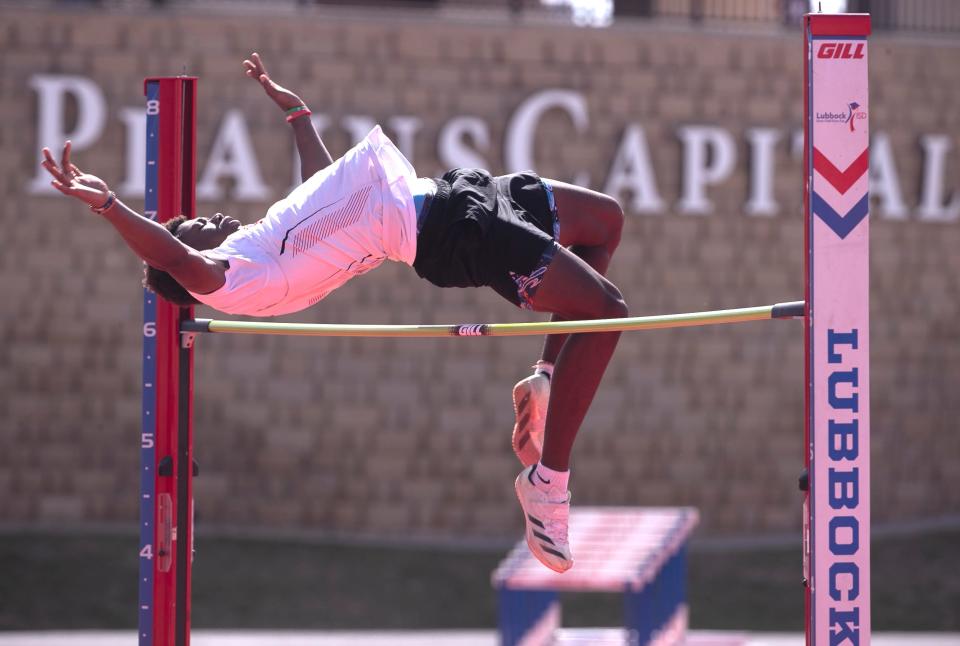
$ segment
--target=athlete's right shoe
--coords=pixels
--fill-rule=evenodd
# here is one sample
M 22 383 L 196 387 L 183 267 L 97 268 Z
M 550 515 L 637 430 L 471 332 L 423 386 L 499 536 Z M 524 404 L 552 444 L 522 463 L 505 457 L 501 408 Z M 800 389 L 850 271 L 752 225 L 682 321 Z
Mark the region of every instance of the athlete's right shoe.
M 545 424 L 550 393 L 550 379 L 545 375 L 538 372 L 516 383 L 513 392 L 513 401 L 516 420 L 512 435 L 512 446 L 515 453 L 524 466 L 530 466 L 539 462 L 542 450 Z
M 532 482 L 531 477 L 538 477 L 533 473 L 536 465 L 531 465 L 523 470 L 518 476 L 515 482 L 515 489 L 524 514 L 526 526 L 526 542 L 532 554 L 545 566 L 561 574 L 573 566 L 573 561 L 568 542 L 568 527 L 571 495 L 569 491 L 550 493 L 539 488 Z

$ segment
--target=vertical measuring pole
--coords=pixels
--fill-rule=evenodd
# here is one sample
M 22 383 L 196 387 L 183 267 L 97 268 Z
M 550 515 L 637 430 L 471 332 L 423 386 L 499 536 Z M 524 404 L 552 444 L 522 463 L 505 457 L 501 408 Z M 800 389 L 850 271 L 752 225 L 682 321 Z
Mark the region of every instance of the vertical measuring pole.
M 805 258 L 807 315 L 805 325 L 807 408 L 805 430 L 808 483 L 804 511 L 804 573 L 807 584 L 807 644 L 813 646 L 856 646 L 869 644 L 871 631 L 870 598 L 869 265 L 869 207 L 868 56 L 869 16 L 865 14 L 812 14 L 804 17 L 805 86 Z
M 192 308 L 179 308 L 144 289 L 143 362 L 143 400 L 142 405 L 139 600 L 139 646 L 189 646 L 190 584 L 193 535 L 193 501 L 192 480 L 194 474 L 192 415 L 193 349 L 181 347 L 179 329 L 181 320 L 193 318 Z M 193 218 L 195 213 L 196 140 L 196 77 L 152 78 L 145 80 L 147 134 L 145 216 L 162 223 L 181 214 Z

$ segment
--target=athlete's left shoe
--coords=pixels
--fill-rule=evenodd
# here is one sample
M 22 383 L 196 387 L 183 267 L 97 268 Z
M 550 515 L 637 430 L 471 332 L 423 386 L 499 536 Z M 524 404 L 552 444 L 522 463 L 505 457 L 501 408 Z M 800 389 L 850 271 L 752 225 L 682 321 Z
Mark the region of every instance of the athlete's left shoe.
M 561 574 L 572 567 L 573 561 L 568 542 L 568 528 L 571 496 L 569 491 L 548 493 L 535 485 L 530 477 L 538 477 L 533 473 L 536 465 L 531 465 L 523 470 L 518 476 L 515 482 L 515 489 L 524 514 L 526 526 L 526 542 L 532 554 L 544 565 Z
M 537 372 L 517 383 L 513 390 L 513 401 L 516 419 L 512 434 L 512 448 L 524 467 L 536 464 L 541 456 L 547 410 L 550 394 L 550 379 L 542 373 Z

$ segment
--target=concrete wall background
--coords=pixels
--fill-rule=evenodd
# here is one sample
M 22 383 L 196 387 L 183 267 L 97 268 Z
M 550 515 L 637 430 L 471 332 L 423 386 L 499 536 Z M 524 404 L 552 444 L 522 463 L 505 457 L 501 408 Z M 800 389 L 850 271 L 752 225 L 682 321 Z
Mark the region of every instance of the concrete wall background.
M 489 167 L 502 173 L 506 121 L 523 101 L 544 88 L 572 89 L 586 96 L 590 122 L 587 132 L 572 133 L 568 115 L 547 113 L 534 140 L 538 172 L 562 180 L 584 169 L 601 189 L 626 126 L 643 125 L 666 209 L 656 216 L 631 212 L 611 274 L 637 315 L 743 306 L 802 298 L 801 168 L 786 144 L 802 119 L 800 32 L 717 32 L 629 23 L 600 31 L 491 19 L 479 24 L 435 19 L 429 12 L 385 13 L 321 7 L 287 15 L 0 10 L 0 298 L 0 520 L 7 523 L 48 524 L 134 523 L 137 513 L 141 304 L 138 263 L 105 224 L 71 201 L 27 191 L 37 158 L 38 97 L 29 80 L 36 74 L 77 74 L 94 80 L 106 95 L 109 125 L 100 140 L 75 156 L 79 166 L 119 185 L 126 143 L 119 110 L 142 105 L 142 77 L 187 72 L 200 76 L 199 155 L 201 170 L 226 110 L 241 108 L 273 200 L 281 197 L 291 178 L 291 138 L 274 106 L 241 74 L 240 61 L 254 49 L 264 53 L 272 74 L 332 120 L 324 138 L 335 157 L 351 143 L 339 120 L 346 115 L 367 115 L 384 123 L 397 114 L 422 117 L 412 161 L 427 176 L 442 169 L 435 142 L 443 125 L 455 116 L 476 115 L 490 127 Z M 195 484 L 199 525 L 400 537 L 501 538 L 516 536 L 522 524 L 511 486 L 519 467 L 509 447 L 511 386 L 538 356 L 540 339 L 393 340 L 388 339 L 201 338 L 197 357 L 196 452 L 202 471 Z M 697 505 L 708 536 L 794 531 L 801 520 L 796 478 L 802 465 L 802 329 L 799 321 L 625 335 L 575 448 L 572 486 L 577 504 Z M 888 134 L 909 214 L 896 220 L 873 209 L 872 289 L 873 489 L 875 523 L 895 523 L 960 514 L 960 404 L 956 395 L 960 377 L 960 222 L 924 223 L 917 215 L 923 172 L 919 137 L 935 133 L 951 137 L 945 189 L 960 192 L 959 46 L 879 36 L 871 41 L 871 130 Z M 295 320 L 368 323 L 529 320 L 486 290 L 438 290 L 393 263 L 345 287 Z M 682 156 L 676 129 L 686 124 L 715 124 L 733 133 L 737 144 L 737 171 L 709 193 L 717 211 L 704 217 L 677 214 Z M 781 210 L 774 218 L 745 216 L 749 168 L 745 131 L 758 126 L 782 128 L 774 191 Z M 199 203 L 200 212 L 220 210 L 253 222 L 272 202 L 241 203 L 229 187 L 226 201 Z

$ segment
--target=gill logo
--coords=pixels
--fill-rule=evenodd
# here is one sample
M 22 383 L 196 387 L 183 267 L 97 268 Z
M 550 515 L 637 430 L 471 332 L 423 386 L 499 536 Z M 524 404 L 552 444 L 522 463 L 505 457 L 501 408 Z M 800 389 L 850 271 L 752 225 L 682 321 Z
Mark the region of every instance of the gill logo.
M 817 57 L 821 59 L 860 59 L 864 58 L 864 50 L 865 44 L 861 42 L 856 44 L 854 49 L 854 42 L 837 43 L 839 42 L 825 42 L 818 47 Z

